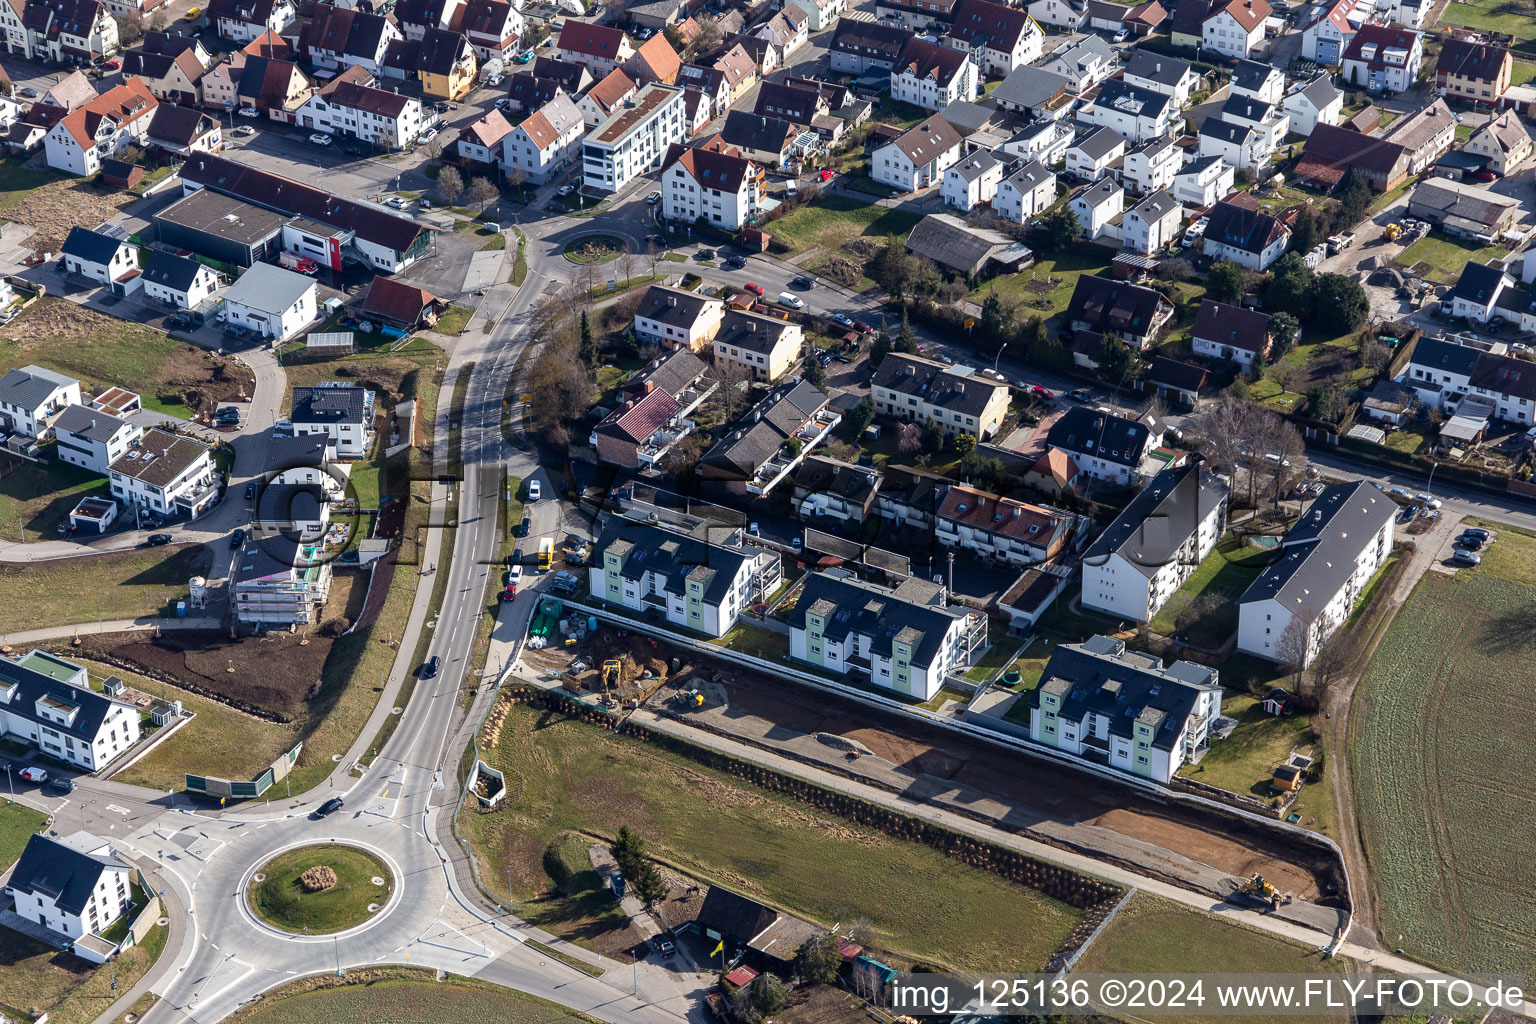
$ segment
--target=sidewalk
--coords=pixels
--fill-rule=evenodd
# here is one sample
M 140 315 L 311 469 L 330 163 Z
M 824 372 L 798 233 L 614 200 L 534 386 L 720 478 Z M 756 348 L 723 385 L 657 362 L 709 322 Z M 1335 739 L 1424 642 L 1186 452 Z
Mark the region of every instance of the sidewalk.
M 0 634 L 0 645 L 21 647 L 51 640 L 150 629 L 197 629 L 206 630 L 219 629 L 223 624 L 222 619 L 208 618 L 168 618 L 147 616 L 134 619 L 122 619 L 42 628 L 10 634 Z
M 169 919 L 167 940 L 160 956 L 140 980 L 123 994 L 105 1011 L 96 1018 L 93 1024 L 111 1024 L 123 1016 L 141 996 L 148 992 L 177 966 L 188 935 L 188 924 L 191 919 L 177 892 L 155 871 L 152 859 L 142 857 L 128 857 L 129 862 L 139 869 L 145 882 L 159 894 L 162 902 L 162 916 Z

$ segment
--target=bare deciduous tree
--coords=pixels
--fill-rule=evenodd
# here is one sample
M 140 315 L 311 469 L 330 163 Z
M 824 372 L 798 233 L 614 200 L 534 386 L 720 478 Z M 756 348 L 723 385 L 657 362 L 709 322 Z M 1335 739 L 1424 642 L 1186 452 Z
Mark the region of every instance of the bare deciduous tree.
M 618 266 L 626 285 L 632 280 L 640 264 L 639 258 L 627 242 L 622 245 L 618 259 Z
M 728 425 L 735 422 L 745 409 L 748 401 L 749 390 L 747 386 L 748 378 L 744 367 L 734 361 L 721 361 L 717 360 L 711 374 L 713 378 L 719 385 L 712 399 L 720 410 L 722 421 Z
M 487 205 L 500 197 L 500 189 L 486 177 L 475 177 L 471 181 L 466 192 L 466 201 L 477 204 L 480 213 L 483 213 Z
M 429 161 L 436 161 L 441 158 L 443 151 L 443 146 L 441 141 L 438 137 L 433 137 L 419 147 L 420 151 L 426 156 Z
M 917 423 L 907 422 L 900 425 L 897 429 L 897 444 L 898 452 L 905 457 L 911 458 L 921 453 L 922 449 L 922 429 Z
M 653 240 L 648 240 L 645 255 L 649 268 L 651 276 L 655 277 L 657 273 L 657 267 L 662 260 L 664 252 L 663 248 Z
M 456 168 L 450 166 L 446 166 L 440 169 L 437 181 L 437 192 L 442 201 L 450 206 L 457 205 L 464 194 L 464 184 L 462 176 Z
M 1316 615 L 1308 610 L 1297 610 L 1275 643 L 1275 655 L 1292 675 L 1293 689 L 1299 690 L 1301 681 L 1312 653 L 1312 636 Z

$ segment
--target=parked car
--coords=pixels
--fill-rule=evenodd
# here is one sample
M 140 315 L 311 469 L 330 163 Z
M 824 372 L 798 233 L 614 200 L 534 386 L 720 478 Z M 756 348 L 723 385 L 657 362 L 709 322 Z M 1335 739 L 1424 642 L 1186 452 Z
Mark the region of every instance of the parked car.
M 314 817 L 318 819 L 326 817 L 344 807 L 344 800 L 339 797 L 332 797 L 321 804 L 314 812 Z
M 761 296 L 765 294 L 765 290 L 763 286 L 750 282 L 743 286 L 746 291 L 756 295 Z
M 23 781 L 42 783 L 48 778 L 46 770 L 30 766 L 22 769 L 18 774 Z
M 706 248 L 698 250 L 695 255 L 696 259 L 703 260 L 715 260 L 717 255 L 715 250 Z
M 662 195 L 660 191 L 653 191 L 648 195 L 646 200 L 649 205 L 655 205 L 661 201 Z
M 485 84 L 490 87 L 500 86 L 504 80 L 504 76 L 500 75 L 496 75 L 488 79 Z
M 875 329 L 868 323 L 860 320 L 853 323 L 853 328 L 862 333 L 869 333 Z
M 112 71 L 119 70 L 122 66 L 120 60 L 114 58 L 103 62 L 102 67 L 107 70 Z
M 246 538 L 246 530 L 243 528 L 237 528 L 232 533 L 230 537 L 230 547 L 237 550 L 244 542 Z
M 746 263 L 746 258 L 739 255 L 732 255 L 725 261 L 724 266 L 729 269 L 741 269 L 745 267 Z
M 558 593 L 573 593 L 578 589 L 580 581 L 578 576 L 568 572 L 562 571 L 556 573 L 551 586 Z
M 540 499 L 541 493 L 541 487 L 538 480 L 533 479 L 528 481 L 527 486 L 527 497 L 529 502 L 536 502 Z
M 833 169 L 824 169 L 818 173 L 818 181 L 822 182 L 826 182 L 835 177 L 836 173 Z
M 194 6 L 188 9 L 183 16 L 183 20 L 189 22 L 195 22 L 202 16 L 202 8 Z
M 675 951 L 674 945 L 670 938 L 664 934 L 654 936 L 653 943 L 658 954 L 664 957 L 670 957 L 674 955 Z
M 423 679 L 430 679 L 436 677 L 440 668 L 441 660 L 439 656 L 434 655 L 422 664 L 418 672 L 418 678 Z
M 1462 549 L 1457 549 L 1452 556 L 1452 560 L 1459 564 L 1473 566 L 1480 565 L 1481 561 L 1481 555 L 1473 551 Z
M 1440 500 L 1431 496 L 1426 493 L 1418 493 L 1413 496 L 1414 501 L 1427 508 L 1434 509 L 1439 509 L 1443 503 Z
M 1484 540 L 1474 537 L 1470 537 L 1463 535 L 1455 540 L 1455 546 L 1471 551 L 1481 551 L 1485 544 Z
M 526 538 L 530 532 L 531 526 L 531 517 L 524 515 L 514 533 L 517 538 Z
M 1499 180 L 1499 175 L 1491 170 L 1485 169 L 1474 172 L 1473 176 L 1475 180 L 1482 182 L 1493 182 Z
M 145 542 L 147 546 L 162 546 L 170 544 L 173 541 L 171 535 L 162 533 L 148 535 Z
M 240 125 L 233 129 L 232 134 L 244 136 L 255 135 L 255 129 L 248 125 Z
M 19 90 L 19 95 L 24 98 L 33 99 L 40 97 L 40 93 L 37 89 L 30 87 L 24 87 Z
M 330 147 L 333 143 L 333 138 L 329 135 L 317 132 L 311 133 L 308 137 L 308 141 L 313 144 L 325 147 Z
M 252 107 L 240 107 L 238 113 L 241 117 L 250 118 L 257 118 L 261 116 L 259 109 Z
M 843 313 L 832 313 L 827 316 L 831 321 L 845 327 L 853 327 L 853 321 Z
M 1488 530 L 1477 528 L 1467 528 L 1463 530 L 1462 537 L 1475 538 L 1481 541 L 1487 541 L 1492 537 Z
M 806 307 L 803 299 L 789 292 L 781 292 L 777 300 L 781 304 L 797 310 L 802 310 Z
M 59 777 L 52 780 L 47 784 L 50 789 L 63 794 L 67 794 L 73 792 L 76 788 L 76 783 L 71 779 Z
M 389 198 L 385 204 L 395 209 L 404 210 L 407 205 L 403 198 L 397 196 Z
M 790 282 L 791 286 L 803 290 L 808 290 L 814 288 L 814 280 L 807 275 L 801 275 L 796 277 Z
M 1030 389 L 1031 393 L 1036 396 L 1046 400 L 1052 400 L 1055 396 L 1053 392 L 1046 388 L 1040 385 L 1032 385 Z
M 1416 505 L 1408 505 L 1403 508 L 1398 517 L 1398 522 L 1402 524 L 1408 524 L 1416 517 L 1419 511 Z
M 514 562 L 508 568 L 505 574 L 505 584 L 515 584 L 520 582 L 524 572 L 523 564 Z

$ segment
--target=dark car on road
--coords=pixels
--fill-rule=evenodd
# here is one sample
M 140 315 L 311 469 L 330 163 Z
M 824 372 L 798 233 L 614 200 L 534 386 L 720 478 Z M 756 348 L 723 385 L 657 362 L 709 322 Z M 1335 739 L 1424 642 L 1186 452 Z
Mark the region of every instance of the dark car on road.
M 699 250 L 696 254 L 696 258 L 700 260 L 714 260 L 716 257 L 716 250 L 704 248 Z
M 740 255 L 731 255 L 724 263 L 725 267 L 731 269 L 740 269 L 746 266 L 746 258 Z
M 432 656 L 429 660 L 424 663 L 419 670 L 418 674 L 420 679 L 430 679 L 435 677 L 438 673 L 440 668 L 441 660 L 439 656 Z
M 1067 392 L 1066 397 L 1075 402 L 1086 403 L 1091 400 L 1091 392 L 1086 388 L 1077 388 Z
M 145 542 L 147 546 L 161 546 L 170 544 L 173 538 L 168 534 L 159 533 L 152 534 L 147 537 Z
M 243 543 L 246 538 L 246 530 L 242 528 L 238 528 L 231 533 L 230 542 L 231 549 L 238 549 Z
M 73 792 L 76 788 L 76 784 L 72 779 L 62 778 L 55 778 L 46 784 L 49 788 L 57 792 L 66 794 Z
M 531 529 L 531 517 L 524 515 L 515 531 L 515 536 L 519 538 L 527 538 Z
M 318 819 L 326 817 L 344 807 L 344 800 L 339 797 L 334 797 L 327 800 L 318 807 L 314 812 L 314 817 Z
M 805 275 L 794 277 L 790 283 L 792 287 L 802 290 L 808 290 L 814 288 L 814 282 L 812 278 Z

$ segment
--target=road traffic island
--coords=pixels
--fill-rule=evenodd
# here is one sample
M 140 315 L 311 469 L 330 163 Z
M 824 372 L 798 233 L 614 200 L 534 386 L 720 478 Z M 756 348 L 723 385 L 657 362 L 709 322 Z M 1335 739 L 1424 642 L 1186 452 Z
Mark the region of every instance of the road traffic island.
M 576 238 L 568 242 L 564 248 L 563 255 L 570 262 L 582 265 L 606 263 L 615 259 L 626 249 L 626 243 L 619 237 L 607 234 L 594 234 Z
M 295 934 L 328 934 L 349 930 L 366 922 L 387 904 L 395 883 L 393 873 L 379 857 L 358 847 L 340 844 L 304 846 L 281 853 L 261 866 L 244 892 L 248 908 L 257 919 L 273 928 Z

